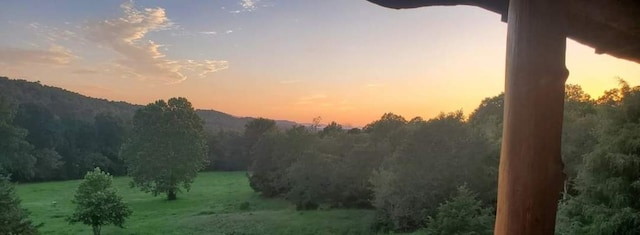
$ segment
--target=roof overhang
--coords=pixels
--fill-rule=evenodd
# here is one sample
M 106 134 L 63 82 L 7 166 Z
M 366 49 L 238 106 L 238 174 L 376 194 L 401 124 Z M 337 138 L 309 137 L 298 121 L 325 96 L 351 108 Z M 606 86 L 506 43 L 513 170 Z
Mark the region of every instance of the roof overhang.
M 569 21 L 568 37 L 583 44 L 595 48 L 595 52 L 599 54 L 605 53 L 620 58 L 640 63 L 640 0 L 569 0 L 569 6 L 568 23 Z M 431 6 L 446 6 L 463 5 L 476 6 L 502 15 L 502 20 L 506 22 L 508 11 L 509 0 L 367 0 L 373 3 L 386 7 L 396 9 L 401 9 Z

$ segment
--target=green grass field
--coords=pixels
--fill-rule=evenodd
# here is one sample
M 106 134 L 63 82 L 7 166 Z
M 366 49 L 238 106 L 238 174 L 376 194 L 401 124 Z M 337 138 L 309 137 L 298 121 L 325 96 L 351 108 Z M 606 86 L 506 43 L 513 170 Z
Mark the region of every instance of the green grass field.
M 155 197 L 128 186 L 129 178 L 121 177 L 114 179 L 114 185 L 133 211 L 133 215 L 127 220 L 124 229 L 111 226 L 104 226 L 101 233 L 107 235 L 142 234 L 314 234 L 370 234 L 369 225 L 374 212 L 370 210 L 341 210 L 337 209 L 310 211 L 296 211 L 294 206 L 281 199 L 261 199 L 249 186 L 244 172 L 209 172 L 200 174 L 192 186 L 192 190 L 178 195 L 178 200 L 169 202 L 163 195 Z M 22 206 L 30 210 L 32 219 L 36 224 L 43 223 L 40 231 L 44 234 L 91 234 L 91 227 L 81 224 L 69 225 L 64 218 L 71 214 L 74 206 L 71 201 L 80 180 L 70 181 L 26 184 L 18 185 L 17 191 L 22 201 Z M 249 203 L 248 210 L 240 205 Z

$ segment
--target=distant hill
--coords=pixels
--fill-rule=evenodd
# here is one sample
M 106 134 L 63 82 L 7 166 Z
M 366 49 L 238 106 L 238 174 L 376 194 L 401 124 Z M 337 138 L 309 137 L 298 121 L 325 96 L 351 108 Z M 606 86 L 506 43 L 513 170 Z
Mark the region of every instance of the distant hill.
M 120 101 L 112 101 L 104 99 L 90 97 L 60 88 L 51 86 L 43 85 L 38 82 L 31 82 L 23 80 L 15 80 L 0 76 L 0 95 L 15 104 L 30 103 L 34 103 L 42 105 L 49 108 L 49 110 L 57 116 L 64 118 L 73 118 L 92 121 L 96 114 L 101 113 L 111 113 L 126 120 L 130 120 L 137 109 L 143 106 Z M 250 117 L 238 117 L 214 110 L 197 110 L 198 115 L 205 121 L 205 129 L 212 131 L 217 131 L 221 130 L 242 132 L 246 123 L 254 118 Z M 297 123 L 284 120 L 277 120 L 277 125 L 281 128 L 286 129 L 291 127 Z

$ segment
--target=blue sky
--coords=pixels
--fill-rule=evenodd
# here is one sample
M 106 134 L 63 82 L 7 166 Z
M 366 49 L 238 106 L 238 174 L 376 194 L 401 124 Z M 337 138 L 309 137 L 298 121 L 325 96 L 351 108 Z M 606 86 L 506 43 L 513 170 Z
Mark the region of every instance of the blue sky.
M 497 14 L 473 7 L 438 7 L 403 10 L 386 9 L 362 0 L 287 0 L 151 1 L 5 1 L 0 11 L 0 75 L 37 81 L 93 96 L 142 104 L 175 96 L 186 96 L 197 108 L 214 109 L 240 116 L 258 116 L 306 122 L 317 116 L 351 125 L 363 125 L 377 118 L 385 112 L 394 112 L 409 118 L 416 116 L 431 117 L 438 113 L 461 109 L 470 114 L 482 98 L 498 94 L 503 90 L 506 26 Z M 595 96 L 616 85 L 615 77 L 621 77 L 636 85 L 640 79 L 640 65 L 604 55 L 595 55 L 593 49 L 568 40 L 567 64 L 571 74 L 568 82 L 582 85 L 585 90 Z

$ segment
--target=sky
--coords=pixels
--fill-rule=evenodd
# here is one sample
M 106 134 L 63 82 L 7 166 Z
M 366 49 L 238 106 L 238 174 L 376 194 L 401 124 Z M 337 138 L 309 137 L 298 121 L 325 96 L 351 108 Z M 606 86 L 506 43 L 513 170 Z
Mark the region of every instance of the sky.
M 386 112 L 398 113 L 408 119 L 418 116 L 429 118 L 443 112 L 462 110 L 469 115 L 483 98 L 497 95 L 504 90 L 506 24 L 501 22 L 499 15 L 479 8 L 462 6 L 394 10 L 381 7 L 363 0 L 285 0 L 147 1 L 102 1 L 68 0 L 62 1 L 12 0 L 4 1 L 0 13 L 0 76 L 35 81 L 95 97 L 141 104 L 172 97 L 187 97 L 196 108 L 217 110 L 237 116 L 265 117 L 307 123 L 319 116 L 326 122 L 333 121 L 352 126 L 362 126 L 377 119 Z M 578 84 L 595 98 L 604 91 L 617 86 L 617 78 L 623 78 L 632 85 L 640 85 L 640 64 L 594 53 L 593 49 L 568 39 L 567 46 L 567 66 L 570 71 L 568 83 Z

